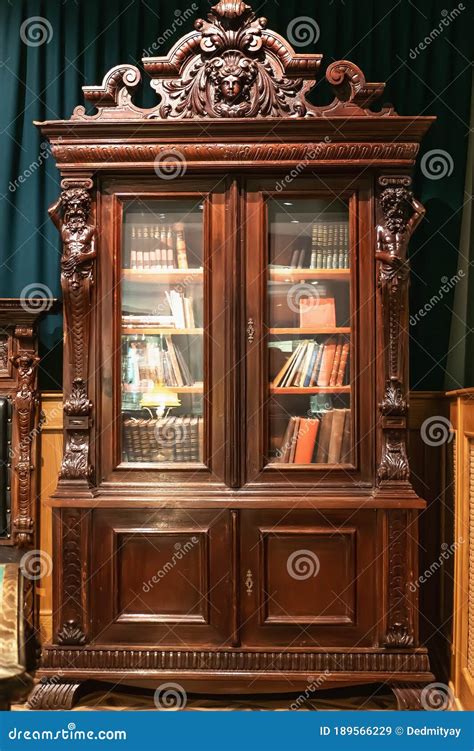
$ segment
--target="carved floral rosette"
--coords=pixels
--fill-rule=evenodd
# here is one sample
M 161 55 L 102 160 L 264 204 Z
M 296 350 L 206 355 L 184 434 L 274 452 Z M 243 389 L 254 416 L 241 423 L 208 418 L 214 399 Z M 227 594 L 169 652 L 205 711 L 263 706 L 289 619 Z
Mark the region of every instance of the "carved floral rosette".
M 409 466 L 406 448 L 406 418 L 407 414 L 405 360 L 406 335 L 405 330 L 408 301 L 407 297 L 409 270 L 407 251 L 410 238 L 424 214 L 424 208 L 414 197 L 410 189 L 411 181 L 409 176 L 380 176 L 378 201 L 379 221 L 377 232 L 376 258 L 378 262 L 378 285 L 381 297 L 383 342 L 384 394 L 379 406 L 382 430 L 382 454 L 378 470 L 378 480 L 382 483 L 409 480 Z

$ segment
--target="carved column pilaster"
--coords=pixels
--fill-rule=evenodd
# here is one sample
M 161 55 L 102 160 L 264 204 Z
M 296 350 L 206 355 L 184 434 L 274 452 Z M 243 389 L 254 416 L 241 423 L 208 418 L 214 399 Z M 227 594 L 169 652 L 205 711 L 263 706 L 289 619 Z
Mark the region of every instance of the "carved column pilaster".
M 387 512 L 387 536 L 386 540 L 388 555 L 388 561 L 387 620 L 384 644 L 387 648 L 405 648 L 412 647 L 415 641 L 413 595 L 409 587 L 413 588 L 412 576 L 414 567 L 411 557 L 411 545 L 409 524 L 412 520 L 410 511 L 399 509 Z
M 32 457 L 32 447 L 35 434 L 35 421 L 38 405 L 38 396 L 36 388 L 36 373 L 39 359 L 34 350 L 23 348 L 33 339 L 33 329 L 29 327 L 17 326 L 14 334 L 20 343 L 17 353 L 11 360 L 18 373 L 18 381 L 17 390 L 13 399 L 13 404 L 17 435 L 16 445 L 17 451 L 13 459 L 13 466 L 16 474 L 15 497 L 16 513 L 12 523 L 12 532 L 13 542 L 19 547 L 33 546 L 35 529 L 34 511 L 35 495 L 32 486 L 32 475 L 34 468 Z
M 382 432 L 382 453 L 378 470 L 378 480 L 381 485 L 400 481 L 409 483 L 409 466 L 406 449 L 407 388 L 406 379 L 406 351 L 408 344 L 408 335 L 406 329 L 408 298 L 409 265 L 407 259 L 407 249 L 410 238 L 425 213 L 423 206 L 415 199 L 410 189 L 411 177 L 391 175 L 379 177 L 377 244 L 376 257 L 378 264 L 378 284 L 381 296 L 383 341 L 384 392 L 379 406 Z
M 66 352 L 68 371 L 71 375 L 71 385 L 65 394 L 64 408 L 65 418 L 64 424 L 65 444 L 60 474 L 61 480 L 89 483 L 92 473 L 89 455 L 92 404 L 88 396 L 89 356 L 92 294 L 94 279 L 96 228 L 91 218 L 91 196 L 92 180 L 88 178 L 69 178 L 62 181 L 63 190 L 58 200 L 49 210 L 50 216 L 60 232 L 63 245 L 61 264 L 61 285 L 64 303 Z
M 61 551 L 61 607 L 60 618 L 57 628 L 56 639 L 57 643 L 63 646 L 81 646 L 87 642 L 87 622 L 85 612 L 87 597 L 87 562 L 88 558 L 87 547 L 88 526 L 90 518 L 90 511 L 83 511 L 73 508 L 64 508 L 59 513 L 59 543 Z

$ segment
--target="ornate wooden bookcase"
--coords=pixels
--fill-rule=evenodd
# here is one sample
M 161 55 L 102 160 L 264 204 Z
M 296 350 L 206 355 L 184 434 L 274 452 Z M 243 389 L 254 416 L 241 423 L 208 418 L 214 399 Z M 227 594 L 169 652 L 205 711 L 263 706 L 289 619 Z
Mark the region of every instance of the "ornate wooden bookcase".
M 434 118 L 398 116 L 392 107 L 371 110 L 385 84 L 367 83 L 361 70 L 349 61 L 333 62 L 325 74 L 335 98 L 327 106 L 315 106 L 305 99 L 315 80 L 322 56 L 298 54 L 243 2 L 221 2 L 164 56 L 142 60 L 160 100 L 155 107 L 141 110 L 132 100 L 141 76 L 136 66 L 113 67 L 100 86 L 84 87 L 85 100 L 95 111 L 77 107 L 70 120 L 39 123 L 62 174 L 62 195 L 50 211 L 63 239 L 61 280 L 65 306 L 64 455 L 54 506 L 54 642 L 44 646 L 40 683 L 31 702 L 36 707 L 69 707 L 88 679 L 157 687 L 171 679 L 186 690 L 238 692 L 299 691 L 321 675 L 324 687 L 388 681 L 403 707 L 419 706 L 421 690 L 432 678 L 426 651 L 418 642 L 416 585 L 417 567 L 417 515 L 424 503 L 411 488 L 405 443 L 407 410 L 407 244 L 424 211 L 410 191 L 410 173 L 422 138 Z

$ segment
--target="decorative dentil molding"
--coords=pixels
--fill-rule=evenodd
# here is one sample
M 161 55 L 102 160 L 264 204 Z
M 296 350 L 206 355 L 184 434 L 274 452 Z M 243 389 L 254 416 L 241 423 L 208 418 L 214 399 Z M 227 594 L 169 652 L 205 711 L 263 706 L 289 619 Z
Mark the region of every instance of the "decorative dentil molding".
M 35 425 L 35 418 L 38 406 L 38 394 L 36 390 L 36 371 L 40 359 L 33 351 L 20 348 L 16 355 L 11 358 L 12 364 L 18 372 L 18 387 L 13 399 L 14 412 L 16 421 L 18 453 L 14 459 L 14 467 L 17 477 L 17 513 L 12 523 L 12 532 L 13 542 L 19 547 L 26 547 L 32 545 L 34 541 L 35 525 L 33 514 L 33 507 L 35 500 L 32 496 L 31 478 L 34 467 L 32 460 L 32 448 Z M 21 347 L 21 339 L 31 340 L 33 333 L 33 328 L 25 328 L 16 326 L 15 337 L 19 339 Z
M 306 96 L 316 83 L 316 75 L 323 56 L 319 54 L 298 54 L 282 36 L 267 28 L 267 18 L 256 16 L 251 7 L 243 2 L 222 0 L 212 7 L 207 19 L 197 19 L 193 30 L 175 44 L 167 56 L 143 58 L 143 66 L 152 79 L 151 85 L 160 97 L 159 104 L 149 110 L 135 106 L 131 96 L 142 80 L 138 67 L 127 65 L 114 66 L 105 76 L 101 85 L 83 87 L 86 102 L 98 109 L 94 115 L 88 115 L 82 105 L 74 110 L 72 120 L 153 119 L 306 118 L 336 115 L 384 117 L 396 114 L 391 106 L 373 113 L 370 108 L 384 91 L 385 83 L 367 83 L 362 71 L 352 62 L 344 60 L 333 62 L 327 69 L 326 78 L 335 95 L 332 103 L 318 107 L 308 102 Z
M 242 672 L 272 673 L 305 671 L 311 673 L 369 672 L 396 673 L 420 673 L 429 671 L 429 662 L 426 649 L 406 653 L 387 649 L 371 652 L 312 651 L 302 652 L 272 649 L 264 652 L 248 650 L 195 650 L 191 649 L 161 650 L 151 645 L 141 647 L 109 649 L 100 645 L 91 645 L 78 649 L 60 649 L 54 646 L 46 646 L 43 652 L 42 669 L 50 671 L 59 670 L 64 667 L 75 670 L 114 670 L 142 674 L 146 671 L 175 671 L 179 676 L 179 671 L 193 672 L 198 679 L 200 671 L 232 672 L 235 676 Z
M 382 419 L 383 442 L 382 455 L 378 471 L 379 482 L 409 481 L 409 466 L 406 449 L 406 417 L 407 411 L 404 360 L 405 335 L 403 323 L 406 317 L 409 268 L 407 253 L 409 240 L 425 213 L 423 206 L 415 199 L 410 189 L 411 177 L 391 175 L 379 177 L 378 206 L 380 217 L 377 233 L 376 258 L 378 262 L 378 284 L 381 296 L 383 324 L 384 392 L 379 408 Z
M 92 186 L 91 179 L 71 179 L 62 181 L 63 191 L 58 200 L 48 211 L 61 235 L 63 250 L 61 261 L 61 284 L 64 302 L 67 354 L 71 363 L 72 385 L 70 393 L 65 395 L 64 409 L 65 415 L 65 447 L 60 475 L 60 479 L 88 482 L 93 474 L 89 461 L 89 435 L 92 404 L 88 397 L 87 386 L 89 363 L 90 315 L 94 274 L 96 227 L 91 221 L 91 197 L 89 191 Z

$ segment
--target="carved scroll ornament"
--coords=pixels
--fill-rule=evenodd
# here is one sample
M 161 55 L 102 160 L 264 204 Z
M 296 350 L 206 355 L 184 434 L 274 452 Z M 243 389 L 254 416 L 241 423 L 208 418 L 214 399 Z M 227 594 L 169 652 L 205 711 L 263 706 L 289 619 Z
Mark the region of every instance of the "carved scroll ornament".
M 39 358 L 32 351 L 21 350 L 10 360 L 18 372 L 18 389 L 13 400 L 14 410 L 16 417 L 18 444 L 18 453 L 14 461 L 14 468 L 17 475 L 18 486 L 17 497 L 17 515 L 12 524 L 13 532 L 13 542 L 20 547 L 24 547 L 33 544 L 35 523 L 32 513 L 33 501 L 32 496 L 31 477 L 33 468 L 31 453 L 34 434 L 35 416 L 38 404 L 38 395 L 35 387 L 36 379 L 36 374 Z M 32 331 L 28 330 L 28 335 L 32 336 Z
M 67 182 L 59 199 L 49 210 L 50 216 L 60 232 L 63 245 L 63 254 L 61 260 L 61 284 L 64 302 L 66 335 L 68 344 L 67 351 L 71 365 L 72 377 L 72 387 L 64 402 L 65 422 L 65 447 L 60 476 L 64 480 L 89 480 L 92 472 L 89 462 L 89 427 L 92 404 L 88 398 L 87 385 L 89 362 L 90 315 L 94 273 L 96 227 L 90 222 L 91 198 L 88 189 L 93 186 L 90 180 L 75 183 L 71 188 Z
M 83 106 L 77 107 L 71 119 L 138 119 L 293 118 L 318 117 L 331 115 L 384 116 L 396 114 L 390 106 L 374 114 L 369 107 L 384 91 L 384 83 L 367 83 L 361 69 L 347 60 L 334 62 L 328 67 L 326 78 L 336 95 L 331 104 L 317 107 L 307 101 L 306 95 L 313 88 L 322 54 L 297 54 L 284 38 L 267 27 L 267 19 L 256 15 L 248 4 L 239 1 L 222 0 L 212 7 L 207 19 L 196 19 L 195 29 L 176 43 L 167 56 L 143 58 L 143 66 L 152 77 L 152 86 L 160 98 L 160 103 L 151 109 L 142 109 L 133 104 L 132 93 L 140 82 L 140 71 L 134 66 L 120 65 L 113 68 L 104 78 L 101 85 L 82 88 L 86 101 L 97 108 L 97 114 L 87 115 Z
M 409 241 L 425 212 L 424 208 L 414 197 L 409 187 L 412 180 L 406 176 L 392 176 L 379 178 L 380 189 L 379 204 L 381 217 L 377 230 L 377 244 L 376 257 L 379 264 L 378 281 L 381 296 L 383 323 L 383 346 L 385 383 L 384 394 L 379 407 L 382 418 L 383 440 L 382 455 L 377 477 L 381 481 L 406 481 L 409 477 L 409 467 L 406 449 L 406 418 L 407 410 L 404 365 L 404 351 L 406 335 L 403 329 L 403 322 L 406 317 L 407 295 L 409 268 L 407 260 L 407 250 Z

